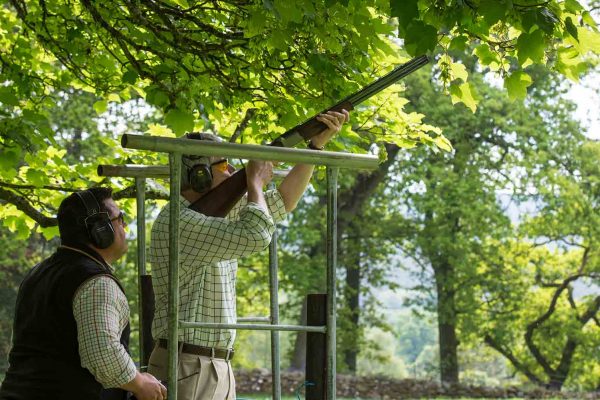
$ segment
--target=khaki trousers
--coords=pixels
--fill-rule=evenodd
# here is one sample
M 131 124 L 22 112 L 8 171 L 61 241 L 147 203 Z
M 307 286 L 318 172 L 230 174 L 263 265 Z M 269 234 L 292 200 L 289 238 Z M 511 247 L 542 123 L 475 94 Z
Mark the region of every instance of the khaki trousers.
M 179 352 L 178 357 L 178 393 L 177 400 L 235 400 L 235 382 L 230 362 L 221 359 Z M 163 382 L 167 382 L 168 358 L 168 353 L 166 349 L 156 346 L 151 355 L 149 361 L 148 372 Z

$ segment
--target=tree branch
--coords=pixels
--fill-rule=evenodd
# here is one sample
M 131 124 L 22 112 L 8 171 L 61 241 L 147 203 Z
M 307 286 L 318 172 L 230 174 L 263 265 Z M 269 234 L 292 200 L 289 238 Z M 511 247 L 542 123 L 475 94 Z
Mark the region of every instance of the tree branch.
M 0 200 L 3 200 L 8 203 L 13 205 L 27 216 L 39 224 L 40 227 L 45 228 L 59 225 L 58 224 L 57 219 L 43 214 L 30 204 L 26 197 L 18 195 L 13 192 L 0 187 Z M 114 200 L 118 200 L 128 198 L 136 198 L 136 189 L 134 185 L 113 193 L 112 197 Z M 145 190 L 146 199 L 161 199 L 168 200 L 168 195 L 157 189 L 150 189 Z M 81 189 L 65 188 L 52 188 L 52 190 L 67 192 L 74 192 Z
M 514 355 L 507 349 L 505 349 L 489 335 L 485 335 L 484 342 L 497 351 L 510 361 L 517 371 L 521 372 L 531 381 L 539 385 L 543 385 L 545 383 L 524 365 L 518 361 Z
M 35 209 L 25 198 L 14 193 L 10 191 L 0 188 L 0 199 L 14 205 L 17 209 L 21 211 L 36 222 L 43 228 L 49 227 L 58 225 L 56 218 L 49 217 L 44 215 Z
M 542 354 L 540 350 L 533 340 L 534 331 L 538 328 L 554 313 L 556 305 L 563 291 L 568 287 L 570 283 L 586 275 L 584 274 L 576 274 L 578 275 L 571 276 L 564 280 L 560 286 L 558 287 L 553 296 L 547 311 L 541 316 L 527 326 L 525 337 L 526 343 L 530 351 L 536 360 L 544 370 L 549 377 L 553 377 L 556 373 L 556 370 L 551 367 L 547 359 Z M 565 346 L 565 351 L 567 350 Z
M 256 108 L 251 108 L 247 110 L 245 115 L 243 119 L 240 123 L 235 130 L 234 134 L 230 137 L 229 142 L 231 143 L 235 143 L 240 135 L 241 135 L 249 123 L 250 121 L 254 116 L 257 110 Z

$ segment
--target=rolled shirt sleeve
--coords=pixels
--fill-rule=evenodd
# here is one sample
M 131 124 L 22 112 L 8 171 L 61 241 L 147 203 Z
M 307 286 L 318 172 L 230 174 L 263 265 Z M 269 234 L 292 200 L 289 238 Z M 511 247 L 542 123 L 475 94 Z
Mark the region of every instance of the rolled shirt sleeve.
M 274 223 L 276 224 L 284 220 L 287 215 L 284 202 L 279 190 L 273 189 L 265 192 L 264 194 L 269 213 L 272 217 Z M 244 196 L 234 207 L 227 216 L 228 219 L 234 221 L 239 219 L 241 211 L 247 204 L 247 196 Z
M 270 190 L 265 193 L 265 199 L 271 215 L 275 224 L 281 222 L 286 219 L 287 214 L 284 202 L 279 190 Z
M 125 295 L 114 280 L 108 276 L 101 275 L 93 278 L 81 285 L 73 299 L 73 313 L 76 320 L 81 366 L 89 370 L 98 382 L 105 388 L 116 388 L 133 380 L 136 375 L 136 368 L 133 361 L 120 341 L 120 337 L 129 320 L 129 309 Z

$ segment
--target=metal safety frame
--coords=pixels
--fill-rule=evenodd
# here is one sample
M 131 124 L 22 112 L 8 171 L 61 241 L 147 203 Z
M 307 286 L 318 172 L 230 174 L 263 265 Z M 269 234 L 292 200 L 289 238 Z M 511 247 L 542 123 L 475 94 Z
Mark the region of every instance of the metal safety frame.
M 115 165 L 102 165 L 97 168 L 100 176 L 134 177 L 136 184 L 137 220 L 137 248 L 138 271 L 140 276 L 147 274 L 145 247 L 146 236 L 145 227 L 145 188 L 146 178 L 168 178 L 170 182 L 170 217 L 168 322 L 169 326 L 168 345 L 169 360 L 168 367 L 168 400 L 177 400 L 178 329 L 208 328 L 225 329 L 271 330 L 271 354 L 273 381 L 273 399 L 279 400 L 281 396 L 280 374 L 279 331 L 318 332 L 326 334 L 327 352 L 327 399 L 336 400 L 335 380 L 336 374 L 336 305 L 335 278 L 337 254 L 337 178 L 339 169 L 377 169 L 378 157 L 370 155 L 355 154 L 276 147 L 213 142 L 188 139 L 159 137 L 125 134 L 121 140 L 123 148 L 169 153 L 169 166 Z M 326 167 L 327 185 L 327 324 L 323 326 L 279 325 L 277 241 L 275 232 L 269 250 L 270 317 L 259 317 L 239 318 L 236 324 L 210 323 L 179 321 L 179 277 L 178 273 L 179 249 L 178 239 L 180 204 L 179 200 L 181 161 L 181 154 L 212 156 L 321 165 Z M 140 360 L 144 360 L 142 335 L 140 330 Z M 140 300 L 139 313 L 142 318 L 142 305 Z

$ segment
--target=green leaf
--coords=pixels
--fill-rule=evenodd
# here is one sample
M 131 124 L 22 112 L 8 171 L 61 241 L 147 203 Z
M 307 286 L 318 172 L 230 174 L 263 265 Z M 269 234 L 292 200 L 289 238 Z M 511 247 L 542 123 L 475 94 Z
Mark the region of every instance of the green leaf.
M 132 70 L 129 70 L 123 74 L 122 78 L 122 82 L 128 84 L 135 84 L 139 76 L 137 72 Z
M 494 62 L 498 62 L 498 54 L 492 51 L 487 43 L 483 43 L 475 48 L 474 53 L 479 59 L 483 65 L 488 65 Z
M 100 115 L 107 111 L 108 106 L 108 102 L 105 100 L 101 100 L 94 103 L 93 107 L 97 114 L 98 115 Z
M 521 100 L 525 98 L 527 94 L 527 88 L 532 84 L 532 80 L 530 76 L 526 73 L 522 71 L 516 71 L 504 80 L 504 87 L 507 89 L 509 98 L 513 101 L 517 100 Z
M 476 111 L 477 105 L 476 97 L 474 89 L 469 82 L 465 82 L 459 85 L 455 84 L 450 85 L 450 92 L 453 105 L 454 104 L 461 102 L 470 109 L 473 113 Z
M 600 46 L 600 32 L 591 31 L 587 29 L 582 29 L 577 32 L 579 32 L 580 39 L 579 43 L 580 49 L 579 49 L 582 54 L 586 54 L 587 52 L 591 52 L 598 53 Z
M 17 106 L 19 103 L 19 101 L 15 94 L 13 89 L 10 87 L 2 86 L 4 87 L 0 87 L 0 102 L 6 105 L 13 106 Z
M 521 65 L 524 65 L 528 60 L 534 63 L 540 63 L 544 56 L 546 45 L 545 39 L 542 30 L 535 30 L 532 34 L 522 33 L 517 40 L 517 48 L 518 60 Z
M 588 11 L 586 11 L 582 13 L 582 21 L 584 22 L 589 26 L 593 28 L 596 28 L 597 26 L 596 22 Z
M 554 30 L 555 25 L 560 22 L 557 16 L 551 9 L 542 6 L 539 10 L 537 21 L 538 26 L 545 32 L 548 34 L 552 34 Z
M 261 9 L 256 11 L 252 12 L 246 22 L 246 28 L 244 32 L 245 37 L 252 37 L 261 34 L 264 30 L 268 22 L 267 17 Z
M 434 50 L 437 44 L 437 29 L 420 21 L 415 21 L 409 25 L 408 31 L 405 37 L 405 46 L 406 50 L 410 55 L 415 56 L 429 52 Z
M 461 35 L 459 36 L 455 36 L 451 41 L 449 47 L 454 50 L 462 51 L 466 50 L 467 46 L 468 38 L 469 37 Z
M 284 24 L 291 22 L 301 23 L 304 15 L 300 12 L 298 12 L 298 5 L 293 3 L 288 0 L 276 0 L 274 3 L 277 13 Z M 286 41 L 289 39 L 285 37 L 281 37 Z
M 176 135 L 181 135 L 187 132 L 191 132 L 194 127 L 194 118 L 192 114 L 178 109 L 172 109 L 165 115 L 165 123 Z
M 175 137 L 175 135 L 173 131 L 167 127 L 163 125 L 157 124 L 149 124 L 148 129 L 146 132 L 153 136 L 174 137 Z
M 331 73 L 335 71 L 335 67 L 334 67 L 326 56 L 322 54 L 311 54 L 307 59 L 307 63 L 316 71 L 326 73 Z
M 453 150 L 451 143 L 446 137 L 442 136 L 438 136 L 433 140 L 436 145 L 437 146 L 443 150 L 450 152 Z
M 146 101 L 150 104 L 161 108 L 169 105 L 170 101 L 168 95 L 162 91 L 158 89 L 147 89 Z
M 43 186 L 48 183 L 48 176 L 43 172 L 36 169 L 30 168 L 27 171 L 26 175 L 27 179 L 32 185 L 40 187 Z
M 450 65 L 450 69 L 452 73 L 452 78 L 455 79 L 460 79 L 466 82 L 468 77 L 468 73 L 464 64 L 460 63 L 453 63 Z
M 51 240 L 51 239 L 59 236 L 59 230 L 58 226 L 51 226 L 53 227 L 40 228 L 40 230 L 42 234 L 47 241 Z
M 404 37 L 407 33 L 406 27 L 408 27 L 414 19 L 417 19 L 419 15 L 418 4 L 417 6 L 418 0 L 390 0 L 391 16 L 398 18 L 399 24 L 399 33 L 400 37 Z
M 48 124 L 48 120 L 46 116 L 40 114 L 32 110 L 28 109 L 25 109 L 22 111 L 23 119 L 32 123 L 36 125 L 37 126 L 44 124 Z
M 507 11 L 508 7 L 504 2 L 496 0 L 483 0 L 480 4 L 478 11 L 482 14 L 485 21 L 490 27 L 500 20 L 504 17 Z
M 0 169 L 7 171 L 9 170 L 13 170 L 16 166 L 20 159 L 21 153 L 21 147 L 14 147 L 10 148 L 2 148 L 2 155 L 0 158 Z
M 566 11 L 570 13 L 577 14 L 581 11 L 585 9 L 584 8 L 578 1 L 574 0 L 565 0 L 564 4 L 565 8 Z
M 565 28 L 568 33 L 574 38 L 578 41 L 579 41 L 578 36 L 578 31 L 571 18 L 572 17 L 567 17 L 565 20 Z
M 555 26 L 559 21 L 555 14 L 550 10 L 544 7 L 541 8 L 527 11 L 522 14 L 521 24 L 524 32 L 529 33 L 538 28 L 542 30 L 548 34 L 552 34 Z

